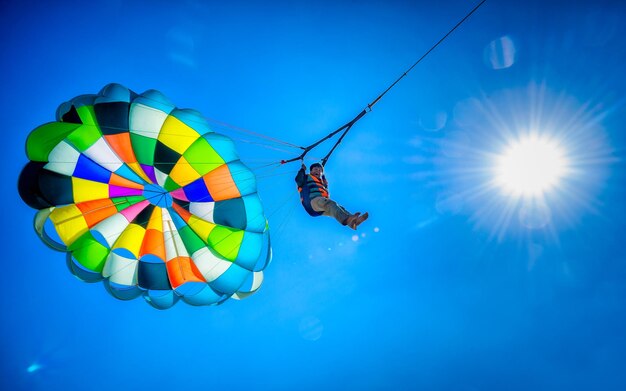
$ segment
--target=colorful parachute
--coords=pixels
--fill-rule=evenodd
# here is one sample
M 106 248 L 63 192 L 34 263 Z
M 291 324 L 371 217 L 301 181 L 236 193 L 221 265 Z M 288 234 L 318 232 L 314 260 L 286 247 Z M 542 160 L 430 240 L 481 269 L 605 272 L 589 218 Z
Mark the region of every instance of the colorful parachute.
M 142 296 L 153 306 L 162 309 L 169 308 L 180 299 L 192 305 L 220 304 L 229 298 L 243 298 L 257 290 L 262 283 L 262 271 L 272 259 L 268 226 L 256 188 L 255 176 L 239 159 L 231 140 L 210 130 L 207 121 L 196 111 L 176 108 L 158 91 L 150 90 L 139 95 L 118 84 L 108 84 L 96 95 L 81 95 L 59 106 L 55 122 L 42 125 L 31 132 L 25 145 L 30 160 L 21 173 L 18 186 L 21 197 L 28 205 L 39 210 L 35 217 L 35 228 L 42 240 L 53 249 L 67 252 L 67 264 L 74 275 L 87 282 L 103 281 L 111 295 L 124 300 Z

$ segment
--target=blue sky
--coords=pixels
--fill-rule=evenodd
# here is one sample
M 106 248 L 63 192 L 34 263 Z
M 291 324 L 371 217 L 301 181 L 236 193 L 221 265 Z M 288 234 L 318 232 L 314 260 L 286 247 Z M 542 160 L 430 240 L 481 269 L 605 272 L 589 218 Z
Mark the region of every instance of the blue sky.
M 625 124 L 626 82 L 623 73 L 626 6 L 613 1 L 489 1 L 410 73 L 353 128 L 326 167 L 332 196 L 351 211 L 369 211 L 371 218 L 355 233 L 326 218 L 310 219 L 299 204 L 293 181 L 298 164 L 259 170 L 259 189 L 272 229 L 274 257 L 259 293 L 243 301 L 230 301 L 218 307 L 196 308 L 180 303 L 168 311 L 156 311 L 140 299 L 124 303 L 111 298 L 100 284 L 81 283 L 67 271 L 63 254 L 46 249 L 32 230 L 33 211 L 20 200 L 15 184 L 26 159 L 23 146 L 29 131 L 53 119 L 57 105 L 80 94 L 95 93 L 112 81 L 138 92 L 158 88 L 177 106 L 200 110 L 216 129 L 236 140 L 243 161 L 253 167 L 295 156 L 291 147 L 269 142 L 257 133 L 298 145 L 309 144 L 349 121 L 424 53 L 476 4 L 472 2 L 373 1 L 181 2 L 116 1 L 100 2 L 3 2 L 0 47 L 4 56 L 0 98 L 5 140 L 2 147 L 4 281 L 0 330 L 0 385 L 14 390 L 83 390 L 187 388 L 301 390 L 326 389 L 370 390 L 391 389 L 481 390 L 625 389 L 626 253 L 621 242 L 626 230 Z M 539 200 L 519 200 L 492 186 L 495 158 L 511 141 L 533 132 L 557 140 L 569 161 L 567 175 Z M 310 157 L 323 157 L 326 143 Z

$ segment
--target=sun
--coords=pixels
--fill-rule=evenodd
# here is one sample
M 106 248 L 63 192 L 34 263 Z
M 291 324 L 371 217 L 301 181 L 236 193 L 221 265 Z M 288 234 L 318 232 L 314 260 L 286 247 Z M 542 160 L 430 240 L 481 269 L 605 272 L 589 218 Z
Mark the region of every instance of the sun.
M 562 149 L 555 140 L 533 135 L 511 143 L 503 153 L 497 157 L 496 170 L 496 181 L 505 192 L 517 196 L 529 197 L 542 195 L 556 186 L 565 172 L 566 162 Z

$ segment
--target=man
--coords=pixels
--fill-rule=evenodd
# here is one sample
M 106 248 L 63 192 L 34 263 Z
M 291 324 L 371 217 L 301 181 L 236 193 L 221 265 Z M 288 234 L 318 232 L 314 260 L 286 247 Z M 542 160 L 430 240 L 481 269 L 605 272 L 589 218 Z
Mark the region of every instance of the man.
M 368 213 L 360 214 L 362 213 L 351 214 L 344 208 L 329 198 L 328 183 L 324 174 L 322 164 L 318 163 L 313 163 L 310 167 L 310 174 L 306 174 L 306 167 L 303 163 L 295 179 L 303 206 L 309 215 L 316 217 L 322 215 L 334 217 L 340 224 L 349 226 L 351 228 L 356 230 L 359 225 L 368 218 Z

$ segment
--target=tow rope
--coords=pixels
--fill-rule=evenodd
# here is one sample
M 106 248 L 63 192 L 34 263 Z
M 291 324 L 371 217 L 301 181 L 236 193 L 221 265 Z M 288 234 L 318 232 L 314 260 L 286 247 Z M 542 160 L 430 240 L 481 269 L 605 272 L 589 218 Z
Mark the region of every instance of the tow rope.
M 302 154 L 300 156 L 286 160 L 281 160 L 281 164 L 285 164 L 294 161 L 303 160 L 308 153 L 309 152 L 323 142 L 331 138 L 337 134 L 343 131 L 343 132 L 337 141 L 325 157 L 321 160 L 321 164 L 324 166 L 334 151 L 342 141 L 354 124 L 372 110 L 373 106 L 390 90 L 414 68 L 418 64 L 450 35 L 454 31 L 462 24 L 477 10 L 481 7 L 486 0 L 483 0 L 478 4 L 467 14 L 450 30 L 436 43 L 427 51 L 400 76 L 375 99 L 370 103 L 355 117 L 353 119 L 331 133 L 310 145 L 305 147 L 297 147 L 303 150 Z

